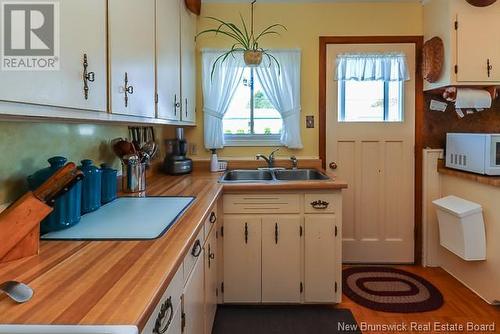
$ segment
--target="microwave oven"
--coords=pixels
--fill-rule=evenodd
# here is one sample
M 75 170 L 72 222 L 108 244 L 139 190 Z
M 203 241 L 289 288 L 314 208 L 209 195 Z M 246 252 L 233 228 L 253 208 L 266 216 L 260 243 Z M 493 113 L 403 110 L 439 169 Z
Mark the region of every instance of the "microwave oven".
M 446 144 L 446 167 L 452 168 L 475 173 L 487 175 L 500 175 L 500 134 L 448 133 Z

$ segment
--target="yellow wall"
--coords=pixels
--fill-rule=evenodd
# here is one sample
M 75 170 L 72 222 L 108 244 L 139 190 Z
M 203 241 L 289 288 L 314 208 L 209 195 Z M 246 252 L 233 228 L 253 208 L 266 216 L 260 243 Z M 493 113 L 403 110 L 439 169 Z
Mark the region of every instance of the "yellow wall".
M 318 157 L 318 70 L 319 36 L 333 36 L 392 35 L 423 35 L 423 17 L 421 4 L 416 1 L 401 3 L 392 2 L 380 3 L 256 3 L 256 31 L 262 30 L 260 27 L 275 23 L 282 23 L 289 29 L 280 37 L 269 37 L 260 45 L 265 48 L 298 48 L 302 49 L 301 92 L 303 149 L 290 152 L 282 149 L 280 155 L 294 154 L 300 157 Z M 249 5 L 236 3 L 204 3 L 198 25 L 198 32 L 213 25 L 202 17 L 211 16 L 239 23 L 239 13 L 249 17 Z M 203 128 L 202 97 L 200 79 L 200 64 L 198 51 L 198 80 L 197 127 L 187 131 L 188 139 L 197 145 L 198 154 L 192 158 L 200 159 L 209 157 L 209 152 L 203 148 Z M 248 157 L 260 152 L 268 152 L 271 148 L 239 147 L 228 147 L 218 152 L 221 157 Z M 230 46 L 228 38 L 205 36 L 199 38 L 197 48 L 199 50 L 205 47 L 222 48 Z M 305 115 L 314 115 L 316 128 L 312 129 L 305 129 Z

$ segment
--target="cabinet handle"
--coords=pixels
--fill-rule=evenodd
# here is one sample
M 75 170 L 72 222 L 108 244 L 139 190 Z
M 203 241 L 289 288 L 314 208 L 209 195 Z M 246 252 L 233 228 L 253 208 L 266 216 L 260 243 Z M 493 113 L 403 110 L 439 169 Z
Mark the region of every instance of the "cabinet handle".
M 329 202 L 324 201 L 320 200 L 318 200 L 310 203 L 311 206 L 315 209 L 327 209 L 329 205 Z
M 487 74 L 489 78 L 491 76 L 491 72 L 493 68 L 492 64 L 491 63 L 489 57 L 487 60 Z
M 160 311 L 156 320 L 155 325 L 153 331 L 153 333 L 160 334 L 164 334 L 168 329 L 172 321 L 173 317 L 173 306 L 171 296 L 161 305 Z M 168 317 L 168 319 L 165 324 L 164 321 L 167 317 L 166 316 L 168 310 L 170 310 Z
M 210 223 L 213 224 L 217 221 L 217 217 L 215 213 L 216 212 L 211 212 L 209 220 Z
M 278 244 L 278 236 L 279 234 L 278 223 L 275 223 L 275 243 Z
M 248 225 L 249 224 L 245 223 L 245 228 L 244 232 L 245 242 L 247 245 L 248 241 Z
M 177 113 L 177 109 L 181 107 L 180 102 L 177 101 L 177 94 L 174 94 L 174 115 L 178 114 Z
M 87 54 L 83 54 L 83 71 L 84 97 L 87 101 L 88 99 L 89 93 L 89 89 L 88 82 L 94 82 L 95 80 L 95 73 L 93 72 L 88 72 L 88 59 Z
M 211 265 L 211 260 L 214 260 L 215 258 L 215 253 L 212 253 L 211 250 L 211 246 L 212 245 L 208 244 L 208 266 L 210 269 Z
M 192 256 L 197 257 L 201 254 L 202 249 L 200 240 L 197 239 L 194 245 L 193 246 L 191 253 Z
M 188 116 L 188 100 L 189 99 L 185 98 L 185 115 L 187 119 Z
M 125 72 L 124 85 L 124 90 L 125 98 L 124 96 L 125 102 L 125 107 L 128 107 L 128 94 L 133 94 L 134 90 L 133 86 L 129 86 L 128 83 L 128 74 L 129 73 Z

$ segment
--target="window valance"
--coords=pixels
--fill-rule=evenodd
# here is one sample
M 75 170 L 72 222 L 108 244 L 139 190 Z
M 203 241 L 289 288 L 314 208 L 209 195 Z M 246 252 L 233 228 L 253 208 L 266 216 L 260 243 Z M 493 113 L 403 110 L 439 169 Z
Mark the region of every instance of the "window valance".
M 351 53 L 347 54 L 341 54 L 337 56 L 336 65 L 336 80 L 375 81 L 409 81 L 409 76 L 406 55 L 402 53 Z

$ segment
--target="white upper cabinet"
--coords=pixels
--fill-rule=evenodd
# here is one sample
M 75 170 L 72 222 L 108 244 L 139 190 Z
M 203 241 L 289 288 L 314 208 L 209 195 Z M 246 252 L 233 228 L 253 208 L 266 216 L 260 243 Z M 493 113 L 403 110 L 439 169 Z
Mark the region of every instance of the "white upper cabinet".
M 59 1 L 59 35 L 55 28 L 54 45 L 59 41 L 58 70 L 49 70 L 37 71 L 33 70 L 19 71 L 9 71 L 1 70 L 0 91 L 0 100 L 99 111 L 106 111 L 107 106 L 106 97 L 107 78 L 106 59 L 106 0 L 73 0 L 71 1 Z M 34 47 L 23 41 L 23 48 Z M 44 48 L 46 44 L 42 41 L 37 47 Z M 87 80 L 83 75 L 86 66 Z M 56 23 L 58 16 L 56 12 L 54 16 Z M 87 65 L 83 65 L 85 55 Z M 87 94 L 84 87 L 88 87 Z
M 196 16 L 187 9 L 183 1 L 182 0 L 180 17 L 181 23 L 181 94 L 182 98 L 181 103 L 181 121 L 193 123 L 196 121 L 195 109 L 196 107 L 196 71 L 195 48 L 196 24 Z
M 500 38 L 496 38 L 494 33 L 490 34 L 486 32 L 496 32 L 500 30 L 500 13 L 495 14 L 485 13 L 475 11 L 457 14 L 457 81 L 500 82 Z
M 424 3 L 424 40 L 426 41 L 436 36 L 443 40 L 445 51 L 443 69 L 440 79 L 434 83 L 424 82 L 425 91 L 448 86 L 473 85 L 483 86 L 490 85 L 500 85 L 500 36 L 496 32 L 500 30 L 500 1 L 488 7 L 474 7 L 465 1 L 447 0 L 429 0 Z
M 158 118 L 170 120 L 180 120 L 181 112 L 180 72 L 181 57 L 180 38 L 180 20 L 181 0 L 156 0 L 156 38 L 157 46 L 156 50 L 157 54 L 157 92 L 158 96 L 157 111 Z
M 111 113 L 126 115 L 146 117 L 155 117 L 155 0 L 109 0 L 109 7 L 108 14 L 109 24 L 110 100 Z

